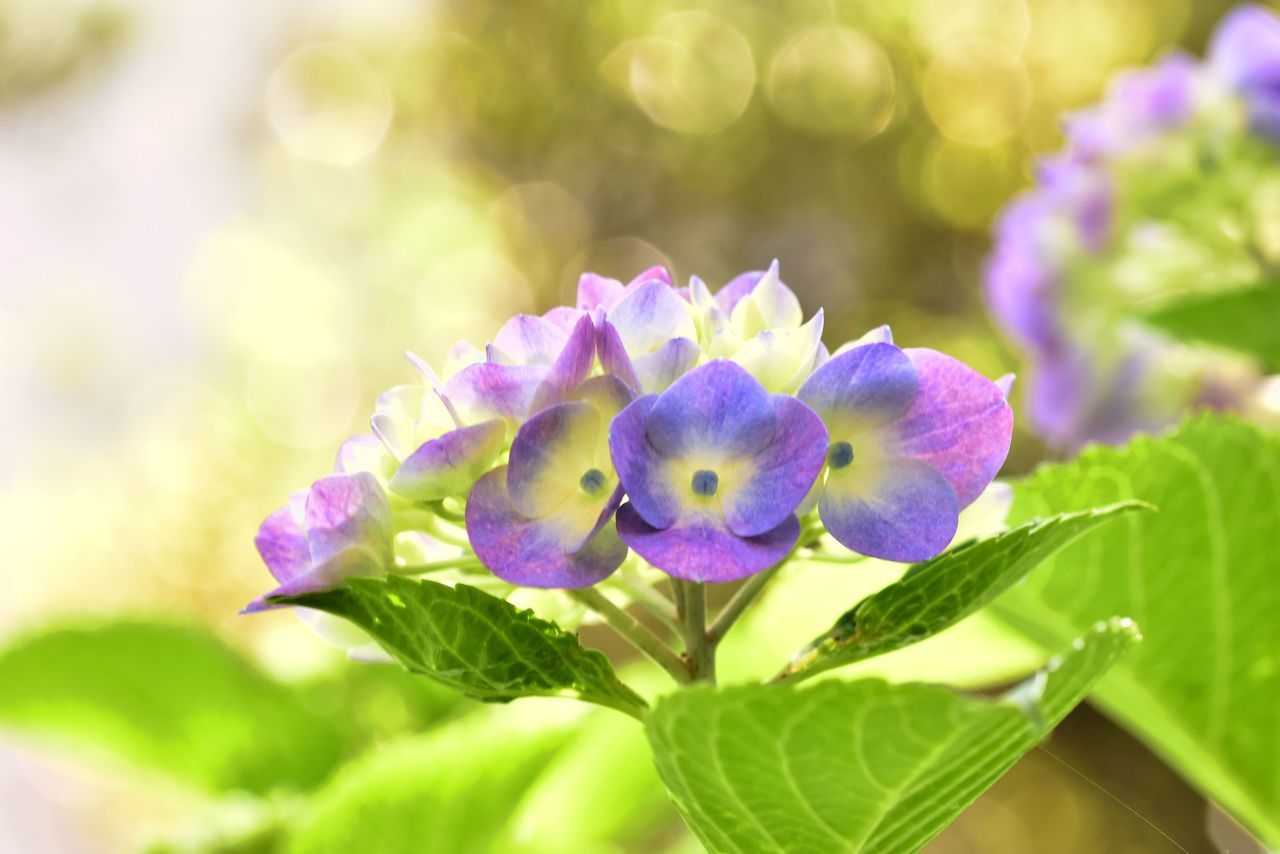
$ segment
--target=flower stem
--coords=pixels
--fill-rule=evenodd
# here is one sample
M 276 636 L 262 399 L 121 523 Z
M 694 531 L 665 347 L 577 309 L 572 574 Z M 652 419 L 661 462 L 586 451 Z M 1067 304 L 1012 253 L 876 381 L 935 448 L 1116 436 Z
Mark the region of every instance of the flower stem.
M 737 591 L 720 612 L 707 633 L 708 642 L 714 646 L 721 641 L 729 630 L 775 575 L 788 562 L 784 560 L 775 566 L 751 576 Z
M 685 628 L 686 650 L 685 657 L 694 682 L 703 681 L 714 685 L 716 680 L 715 669 L 715 645 L 708 636 L 706 625 L 706 587 L 704 583 L 685 582 Z
M 621 636 L 663 668 L 680 684 L 689 684 L 692 680 L 691 671 L 684 661 L 647 627 L 621 609 L 595 588 L 579 588 L 565 591 L 573 598 L 585 605 L 599 615 Z

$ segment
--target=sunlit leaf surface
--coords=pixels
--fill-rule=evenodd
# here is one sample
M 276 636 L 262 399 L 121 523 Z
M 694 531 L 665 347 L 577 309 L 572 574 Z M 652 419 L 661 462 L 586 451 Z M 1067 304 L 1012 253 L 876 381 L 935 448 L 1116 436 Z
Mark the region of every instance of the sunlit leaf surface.
M 344 743 L 336 725 L 305 704 L 294 690 L 269 679 L 205 630 L 164 624 L 119 622 L 97 627 L 55 629 L 23 640 L 0 653 L 0 724 L 85 749 L 102 750 L 208 789 L 265 792 L 277 787 L 307 787 L 318 783 L 340 758 Z
M 1271 369 L 1280 368 L 1280 283 L 1270 283 L 1254 287 L 1195 296 L 1161 306 L 1144 316 L 1147 322 L 1181 339 L 1207 343 L 1240 352 L 1254 357 Z
M 1092 448 L 1073 463 L 1046 467 L 1017 488 L 1012 521 L 1134 498 L 1157 505 L 1159 512 L 1131 515 L 1064 550 L 995 604 L 1000 615 L 1035 641 L 1053 648 L 1102 615 L 1127 614 L 1140 624 L 1146 641 L 1098 685 L 1097 700 L 1115 717 L 1272 846 L 1280 843 L 1280 583 L 1280 440 L 1229 418 L 1201 417 L 1162 438 L 1142 438 L 1123 449 Z
M 281 600 L 321 610 L 346 619 L 363 628 L 408 669 L 434 678 L 478 699 L 504 701 L 524 696 L 570 696 L 638 715 L 645 704 L 639 696 L 620 682 L 604 654 L 583 648 L 573 634 L 493 596 L 464 585 L 453 587 L 430 581 L 392 577 L 385 580 L 350 579 L 346 588 Z
M 647 728 L 661 775 L 682 814 L 707 848 L 716 852 L 914 851 L 920 848 L 1043 737 L 1088 692 L 1096 680 L 1135 641 L 1137 630 L 1125 620 L 1095 626 L 1071 651 L 997 701 L 983 701 L 942 687 L 920 684 L 891 685 L 875 679 L 824 682 L 810 686 L 779 685 L 687 690 L 662 699 L 648 719 Z
M 1028 573 L 1050 555 L 1106 521 L 1124 513 L 1145 508 L 1141 503 L 1131 502 L 1033 520 L 989 539 L 966 542 L 927 562 L 915 565 L 898 581 L 863 600 L 839 618 L 833 626 L 799 652 L 782 675 L 793 681 L 895 650 L 931 637 L 977 611 Z

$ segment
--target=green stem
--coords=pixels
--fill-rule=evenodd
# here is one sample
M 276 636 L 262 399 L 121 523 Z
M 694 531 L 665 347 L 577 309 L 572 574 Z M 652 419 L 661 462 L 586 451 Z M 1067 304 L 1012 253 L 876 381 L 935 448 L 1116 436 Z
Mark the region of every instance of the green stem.
M 673 651 L 647 627 L 621 609 L 595 588 L 579 588 L 566 591 L 570 596 L 588 607 L 600 616 L 620 635 L 664 669 L 680 684 L 687 684 L 692 681 L 690 670 L 677 654 Z
M 686 650 L 685 656 L 694 681 L 703 681 L 714 685 L 716 680 L 715 669 L 715 646 L 708 636 L 706 624 L 706 587 L 704 583 L 685 582 L 685 600 L 686 608 L 684 624 L 685 628 Z
M 741 586 L 720 612 L 707 633 L 708 641 L 713 647 L 718 644 L 750 604 L 752 604 L 768 583 L 788 561 L 784 560 L 773 567 L 752 576 Z
M 679 637 L 682 632 L 682 627 L 677 616 L 672 602 L 655 589 L 643 584 L 620 579 L 617 583 L 624 590 L 649 613 Z

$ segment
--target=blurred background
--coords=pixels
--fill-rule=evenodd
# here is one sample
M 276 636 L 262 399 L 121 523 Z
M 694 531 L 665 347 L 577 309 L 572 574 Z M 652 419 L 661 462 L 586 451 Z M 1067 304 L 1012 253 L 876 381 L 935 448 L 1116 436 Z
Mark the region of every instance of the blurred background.
M 831 345 L 888 322 L 900 343 L 945 349 L 993 377 L 1019 366 L 984 316 L 978 279 L 993 213 L 1029 180 L 1032 156 L 1057 147 L 1061 112 L 1096 101 L 1112 73 L 1180 44 L 1196 52 L 1228 3 L 1184 0 L 817 0 L 783 4 L 696 0 L 496 3 L 345 0 L 203 3 L 190 0 L 0 0 L 0 533 L 4 546 L 0 638 L 89 615 L 152 614 L 205 625 L 277 676 L 301 680 L 351 667 L 286 613 L 239 619 L 235 612 L 268 581 L 251 543 L 256 525 L 294 489 L 328 470 L 340 439 L 364 428 L 377 392 L 409 377 L 404 349 L 438 361 L 457 338 L 483 343 L 509 314 L 570 302 L 582 270 L 624 279 L 657 262 L 715 285 L 775 258 L 809 312 L 824 305 Z M 1230 825 L 1130 738 L 1085 708 L 930 846 L 936 852 L 1243 850 Z M 133 851 L 187 818 L 190 803 L 114 766 L 100 766 L 15 735 L 0 737 L 0 851 Z M 654 850 L 683 843 L 673 811 L 659 811 L 668 836 L 616 840 L 616 850 Z M 1025 472 L 1046 454 L 1031 434 L 1018 433 L 1007 473 Z

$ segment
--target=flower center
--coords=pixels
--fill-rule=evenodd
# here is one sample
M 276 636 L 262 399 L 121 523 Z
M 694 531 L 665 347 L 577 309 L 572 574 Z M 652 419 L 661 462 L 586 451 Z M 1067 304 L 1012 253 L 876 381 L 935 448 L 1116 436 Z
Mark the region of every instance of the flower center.
M 852 463 L 854 459 L 854 452 L 850 443 L 845 441 L 841 441 L 831 445 L 827 454 L 827 462 L 830 467 L 834 469 L 840 469 L 846 467 Z
M 596 468 L 592 468 L 582 475 L 579 482 L 582 489 L 589 494 L 593 495 L 599 492 L 605 484 L 605 476 L 603 472 Z
M 709 497 L 716 494 L 718 487 L 718 477 L 715 472 L 708 470 L 697 470 L 693 475 L 691 481 L 691 487 L 693 492 L 698 495 Z

